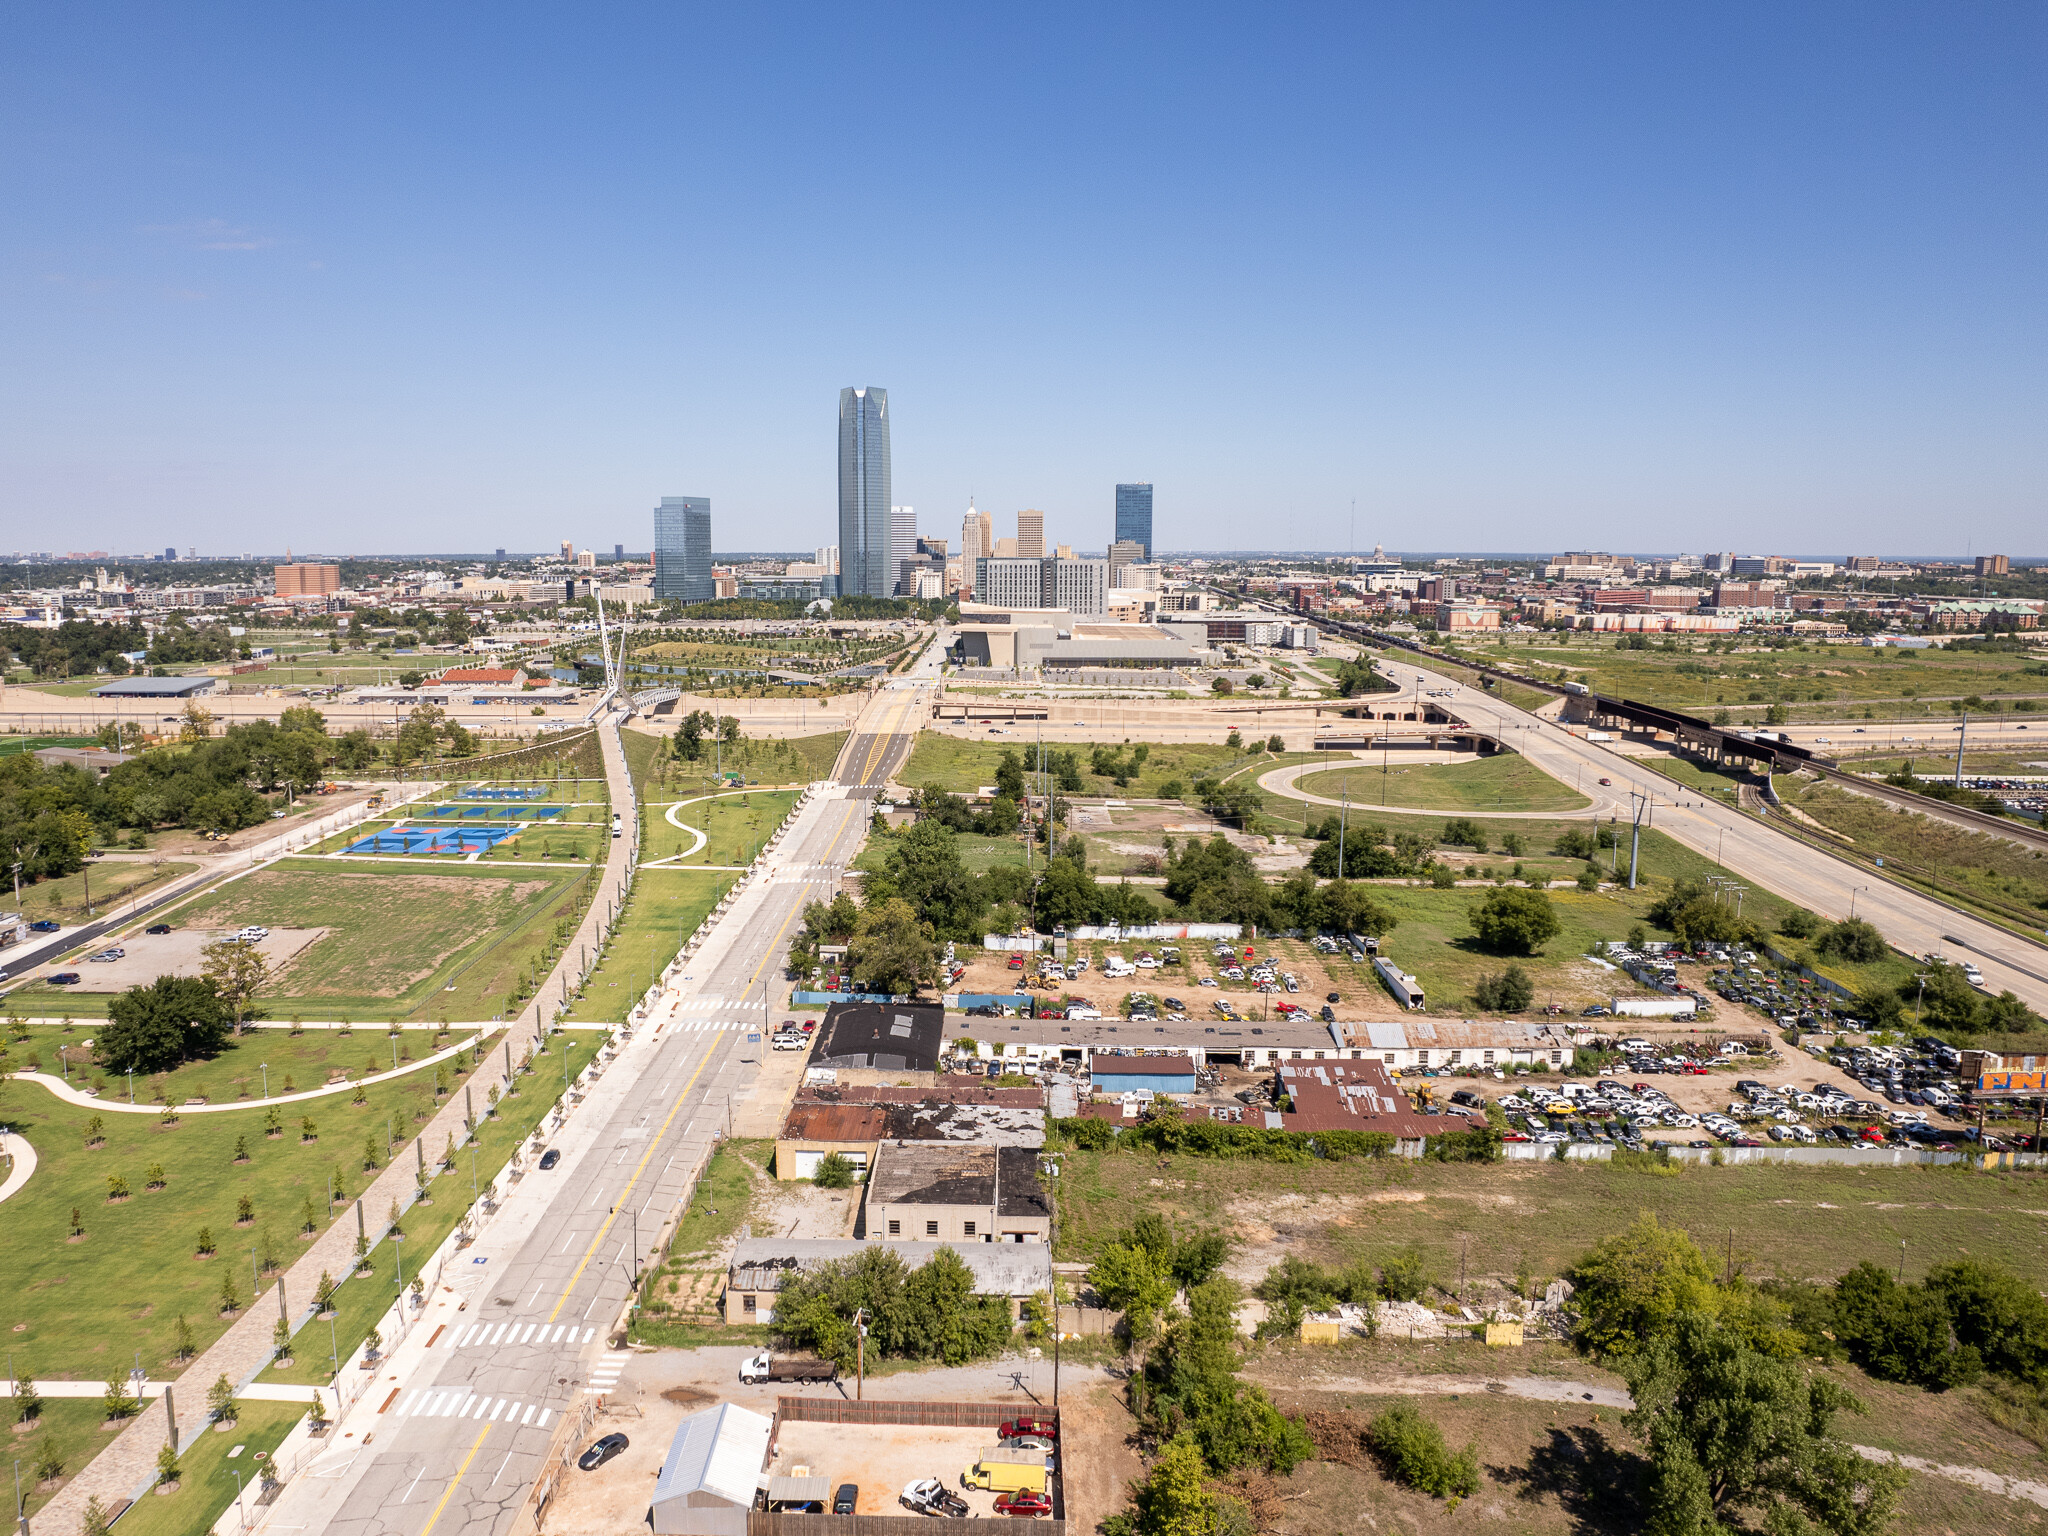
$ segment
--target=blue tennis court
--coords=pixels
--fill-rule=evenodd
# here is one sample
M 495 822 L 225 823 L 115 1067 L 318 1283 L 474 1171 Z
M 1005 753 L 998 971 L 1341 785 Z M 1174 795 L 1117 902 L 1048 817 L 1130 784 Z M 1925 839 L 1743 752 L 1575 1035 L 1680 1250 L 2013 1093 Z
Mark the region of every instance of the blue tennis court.
M 542 798 L 547 794 L 547 789 L 539 787 L 493 787 L 489 788 L 470 788 L 463 791 L 461 797 L 465 799 L 500 801 L 516 800 L 524 801 Z
M 463 855 L 488 850 L 519 833 L 519 827 L 500 828 L 449 828 L 383 831 L 361 839 L 343 850 L 350 854 L 365 853 L 417 855 Z

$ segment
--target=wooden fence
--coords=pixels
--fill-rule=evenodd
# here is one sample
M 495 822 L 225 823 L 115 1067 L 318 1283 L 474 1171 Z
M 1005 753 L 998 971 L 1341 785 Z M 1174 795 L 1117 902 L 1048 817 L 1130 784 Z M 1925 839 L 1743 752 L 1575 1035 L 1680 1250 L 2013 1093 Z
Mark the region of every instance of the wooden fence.
M 782 1421 L 839 1424 L 892 1424 L 936 1428 L 995 1428 L 1006 1421 L 1020 1417 L 1049 1418 L 1056 1426 L 1060 1418 L 1056 1409 L 993 1404 L 921 1401 L 856 1400 L 818 1397 L 777 1397 L 777 1418 Z
M 749 1511 L 747 1518 L 747 1536 L 909 1536 L 913 1531 L 923 1536 L 943 1536 L 950 1531 L 956 1536 L 975 1536 L 988 1531 L 988 1524 L 982 1520 L 904 1515 L 872 1515 L 840 1516 Z M 1020 1522 L 1036 1536 L 1067 1536 L 1067 1523 L 1063 1518 Z

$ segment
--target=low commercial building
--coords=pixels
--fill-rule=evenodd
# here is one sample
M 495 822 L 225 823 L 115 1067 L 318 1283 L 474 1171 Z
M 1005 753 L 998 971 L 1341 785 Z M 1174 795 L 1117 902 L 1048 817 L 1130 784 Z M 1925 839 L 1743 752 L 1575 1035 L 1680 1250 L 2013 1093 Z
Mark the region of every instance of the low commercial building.
M 1037 1174 L 1037 1152 L 1028 1148 L 888 1142 L 879 1146 L 863 1203 L 866 1234 L 887 1241 L 975 1243 L 1050 1243 L 1050 1206 Z
M 782 1180 L 810 1179 L 825 1156 L 836 1153 L 865 1174 L 883 1141 L 967 1143 L 1034 1148 L 1043 1147 L 1044 1093 L 1042 1089 L 953 1086 L 922 1088 L 833 1086 L 803 1089 L 785 1117 L 776 1144 L 775 1173 Z
M 821 1068 L 932 1072 L 937 1068 L 944 1023 L 943 1008 L 932 1004 L 847 1002 L 831 1004 L 813 1045 L 811 1064 Z
M 1270 1066 L 1285 1060 L 1332 1059 L 1365 1055 L 1364 1042 L 1348 1043 L 1337 1035 L 1336 1028 L 1303 1014 L 1293 1019 L 1277 1018 L 1263 1023 L 1186 1021 L 1136 1022 L 1126 1020 L 998 1019 L 952 1016 L 944 1021 L 947 1040 L 972 1039 L 977 1045 L 969 1054 L 1013 1064 L 1026 1073 L 1056 1064 L 1087 1067 L 1118 1057 L 1153 1058 L 1183 1056 L 1202 1064 Z
M 51 747 L 37 750 L 32 755 L 47 767 L 70 766 L 97 777 L 105 777 L 114 767 L 131 760 L 132 755 L 102 748 Z
M 1192 1057 L 1185 1055 L 1155 1056 L 1097 1056 L 1090 1065 L 1091 1085 L 1097 1094 L 1122 1095 L 1142 1090 L 1157 1094 L 1193 1094 L 1197 1087 L 1197 1067 Z
M 748 1517 L 770 1458 L 773 1422 L 769 1417 L 728 1402 L 688 1416 L 679 1425 L 657 1482 L 648 1516 L 654 1536 L 746 1536 Z
M 1531 1067 L 1561 1070 L 1569 1066 L 1575 1049 L 1563 1027 L 1514 1021 L 1453 1021 L 1410 1018 L 1396 1021 L 1344 1023 L 1334 1026 L 1354 1059 L 1376 1060 L 1385 1068 L 1431 1070 L 1466 1067 Z
M 207 696 L 215 691 L 218 680 L 210 676 L 160 677 L 141 677 L 137 676 L 118 680 L 92 689 L 89 696 L 96 698 L 135 698 L 165 700 L 181 700 Z
M 1278 1070 L 1280 1091 L 1292 1107 L 1287 1112 L 1267 1117 L 1278 1120 L 1280 1129 L 1311 1134 L 1341 1130 L 1392 1135 L 1400 1155 L 1421 1156 L 1427 1136 L 1470 1129 L 1474 1123 L 1458 1112 L 1427 1116 L 1414 1108 L 1379 1061 L 1286 1064 Z
M 831 1239 L 741 1238 L 735 1245 L 721 1307 L 727 1324 L 766 1324 L 772 1322 L 778 1293 L 791 1279 L 805 1270 L 858 1255 L 874 1246 L 873 1240 Z M 1024 1300 L 1052 1289 L 1052 1258 L 1048 1243 L 1019 1243 L 907 1241 L 888 1244 L 909 1268 L 918 1268 L 943 1249 L 949 1249 L 961 1259 L 973 1278 L 974 1294 L 1005 1298 L 1014 1321 L 1020 1317 Z

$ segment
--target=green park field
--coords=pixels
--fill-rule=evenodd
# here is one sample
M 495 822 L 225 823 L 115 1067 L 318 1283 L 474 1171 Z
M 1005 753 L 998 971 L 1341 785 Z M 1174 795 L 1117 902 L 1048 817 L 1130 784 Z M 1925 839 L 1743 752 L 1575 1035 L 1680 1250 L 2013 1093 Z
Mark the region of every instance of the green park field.
M 671 858 L 698 841 L 667 818 L 672 806 L 677 821 L 705 832 L 708 842 L 682 860 L 686 864 L 745 866 L 757 854 L 799 799 L 798 791 L 749 789 L 723 792 L 683 801 L 652 798 L 644 803 L 645 827 L 642 861 Z
M 1383 803 L 1416 810 L 1457 812 L 1475 810 L 1538 813 L 1581 809 L 1591 802 L 1518 754 L 1503 753 L 1456 764 L 1404 766 L 1390 754 L 1387 764 L 1361 762 L 1296 779 L 1297 790 L 1330 799 L 1349 797 L 1354 805 L 1376 806 Z
M 1033 742 L 1028 734 L 1015 734 L 989 741 L 965 740 L 932 732 L 920 733 L 907 763 L 896 776 L 901 783 L 921 788 L 931 783 L 951 793 L 973 795 L 980 787 L 994 784 L 997 765 L 1005 752 L 1013 752 L 1023 759 L 1027 773 L 1034 771 Z M 1152 744 L 1146 763 L 1128 787 L 1120 788 L 1113 779 L 1090 773 L 1090 745 L 1064 742 L 1045 742 L 1046 751 L 1072 751 L 1079 754 L 1084 794 L 1142 798 L 1156 798 L 1164 784 L 1178 779 L 1185 788 L 1196 775 L 1226 774 L 1254 758 L 1270 765 L 1274 760 L 1262 752 L 1201 744 Z
M 732 872 L 662 868 L 637 870 L 623 920 L 579 996 L 572 1000 L 570 1018 L 578 1022 L 622 1023 L 629 1011 L 737 877 Z
M 129 1367 L 137 1350 L 151 1376 L 173 1373 L 176 1318 L 183 1316 L 201 1350 L 233 1320 L 220 1315 L 223 1283 L 233 1288 L 239 1309 L 250 1303 L 255 1267 L 267 1256 L 289 1266 L 308 1218 L 317 1232 L 348 1211 L 346 1202 L 375 1176 L 364 1164 L 416 1157 L 408 1143 L 436 1104 L 436 1078 L 456 1094 L 471 1066 L 467 1058 L 367 1088 L 360 1106 L 349 1092 L 292 1105 L 184 1113 L 176 1120 L 63 1102 L 36 1084 L 0 1083 L 4 1118 L 37 1149 L 36 1175 L 6 1203 L 7 1242 L 0 1254 L 4 1314 L 20 1371 L 42 1377 L 96 1380 Z M 559 1092 L 560 1052 L 567 1046 L 572 1076 L 594 1053 L 595 1035 L 558 1034 L 519 1094 L 484 1123 L 477 1157 L 487 1179 Z M 459 1170 L 434 1181 L 435 1205 L 409 1222 L 451 1221 L 469 1201 L 470 1157 L 464 1151 Z M 346 1041 L 349 1055 L 384 1045 L 382 1032 Z M 249 1225 L 237 1225 L 237 1200 L 246 1195 L 253 1206 Z M 210 1229 L 214 1256 L 198 1258 L 200 1229 Z M 110 1176 L 127 1182 L 128 1197 L 110 1201 Z M 429 1252 L 437 1238 L 422 1224 L 416 1253 Z M 239 1049 L 266 1051 L 285 1043 L 259 1037 Z M 499 1065 L 487 1055 L 481 1075 L 494 1083 Z M 104 1144 L 86 1145 L 94 1117 Z M 160 1165 L 164 1188 L 145 1188 Z M 84 1236 L 69 1238 L 75 1209 Z M 425 1148 L 430 1170 L 444 1148 Z M 366 1212 L 374 1229 L 386 1212 Z M 330 1187 L 341 1195 L 329 1214 Z

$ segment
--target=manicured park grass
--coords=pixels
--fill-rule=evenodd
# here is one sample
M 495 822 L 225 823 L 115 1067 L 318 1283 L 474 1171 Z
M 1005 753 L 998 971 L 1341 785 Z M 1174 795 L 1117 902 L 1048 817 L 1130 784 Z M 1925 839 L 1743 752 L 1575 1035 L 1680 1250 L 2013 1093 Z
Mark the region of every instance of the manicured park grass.
M 1384 796 L 1387 804 L 1424 810 L 1464 811 L 1469 810 L 1544 812 L 1581 809 L 1591 802 L 1555 779 L 1520 754 L 1504 753 L 1453 764 L 1408 766 L 1390 760 L 1386 765 L 1362 763 L 1304 776 L 1295 782 L 1302 791 L 1334 800 L 1348 795 L 1355 804 L 1378 805 Z
M 989 837 L 968 833 L 955 834 L 955 846 L 963 866 L 971 873 L 979 873 L 1003 865 L 1023 866 L 1026 862 L 1026 846 L 1017 836 Z M 872 871 L 884 869 L 894 842 L 893 836 L 870 834 L 851 866 L 860 871 Z M 1042 867 L 1043 858 L 1033 855 L 1034 867 Z M 1101 869 L 1092 859 L 1091 868 Z
M 443 1170 L 439 1161 L 447 1146 L 426 1148 L 429 1201 L 410 1205 L 402 1214 L 400 1240 L 385 1235 L 370 1251 L 370 1271 L 337 1276 L 335 1318 L 303 1320 L 294 1336 L 292 1365 L 267 1367 L 260 1380 L 320 1385 L 331 1381 L 336 1350 L 344 1361 L 388 1312 L 402 1284 L 408 1286 L 473 1204 L 475 1193 L 500 1177 L 511 1156 L 561 1094 L 565 1077 L 573 1079 L 588 1063 L 605 1037 L 590 1031 L 565 1031 L 552 1036 L 547 1051 L 534 1057 L 532 1072 L 520 1075 L 518 1096 L 501 1097 L 494 1110 L 487 1110 L 482 1083 L 474 1089 L 480 1124 L 473 1143 L 457 1148 L 453 1167 Z M 374 1235 L 384 1226 L 388 1211 L 365 1211 L 369 1232 Z M 485 1072 L 493 1085 L 501 1080 L 494 1063 Z M 301 1322 L 300 1299 L 293 1299 L 294 1322 Z
M 238 1418 L 228 1429 L 211 1428 L 187 1439 L 181 1448 L 181 1478 L 175 1491 L 164 1495 L 151 1490 L 121 1516 L 117 1528 L 127 1536 L 201 1536 L 235 1504 L 239 1491 L 249 1516 L 255 1515 L 254 1495 L 261 1482 L 256 1454 L 271 1455 L 308 1410 L 306 1405 L 238 1400 Z M 229 1457 L 240 1446 L 240 1455 Z
M 266 1082 L 271 1096 L 321 1089 L 337 1073 L 351 1080 L 394 1069 L 394 1044 L 397 1068 L 413 1064 L 462 1038 L 452 1032 L 437 1042 L 432 1028 L 403 1029 L 395 1041 L 381 1024 L 361 1027 L 344 1034 L 336 1030 L 311 1030 L 294 1036 L 288 1023 L 248 1030 L 210 1058 L 188 1061 L 169 1072 L 135 1077 L 135 1102 L 180 1104 L 197 1097 L 216 1103 L 263 1100 Z M 48 1074 L 60 1074 L 60 1048 L 72 1082 L 81 1087 L 97 1086 L 108 1102 L 128 1102 L 128 1077 L 95 1068 L 87 1043 L 95 1033 L 90 1026 L 35 1025 L 26 1041 L 8 1046 L 11 1059 L 20 1067 L 34 1054 Z
M 624 918 L 580 995 L 572 1001 L 570 1017 L 579 1022 L 622 1023 L 632 1008 L 714 906 L 720 894 L 739 877 L 731 872 L 642 868 L 637 873 Z
M 749 789 L 722 793 L 679 806 L 675 819 L 703 831 L 709 839 L 703 848 L 688 857 L 687 863 L 714 865 L 745 865 L 751 861 L 796 803 L 798 792 Z M 696 839 L 667 819 L 673 800 L 661 799 L 647 801 L 643 860 L 665 859 L 696 843 Z
M 102 1400 L 96 1397 L 88 1399 L 45 1398 L 34 1428 L 21 1434 L 10 1436 L 9 1457 L 19 1456 L 26 1513 L 32 1516 L 112 1438 L 114 1431 L 103 1428 L 106 1421 Z M 45 1448 L 54 1452 L 64 1467 L 60 1477 L 46 1486 L 32 1482 L 33 1466 Z M 15 1423 L 16 1406 L 11 1399 L 0 1407 L 0 1417 Z
M 388 864 L 351 865 L 291 858 L 213 890 L 176 909 L 168 921 L 228 928 L 251 922 L 277 928 L 327 927 L 331 932 L 301 952 L 261 995 L 272 1014 L 300 1012 L 309 1017 L 388 1018 L 480 1017 L 502 1012 L 508 997 L 541 961 L 559 926 L 579 916 L 589 875 L 588 868 L 548 869 L 452 865 L 418 873 Z
M 382 1164 L 394 1133 L 399 1159 L 415 1156 L 405 1142 L 433 1109 L 433 1073 L 368 1088 L 360 1107 L 346 1094 L 279 1111 L 281 1134 L 265 1134 L 266 1108 L 186 1114 L 172 1127 L 155 1117 L 66 1104 L 38 1086 L 11 1081 L 0 1086 L 0 1116 L 32 1142 L 39 1158 L 35 1176 L 6 1205 L 7 1242 L 0 1249 L 0 1319 L 28 1328 L 7 1335 L 22 1369 L 38 1376 L 96 1379 L 129 1365 L 136 1349 L 152 1376 L 172 1372 L 175 1318 L 184 1315 L 201 1350 L 228 1324 L 218 1314 L 224 1275 L 246 1307 L 252 1287 L 252 1247 L 260 1260 L 266 1242 L 283 1263 L 296 1255 L 308 1200 L 316 1229 L 327 1226 L 330 1179 L 347 1195 L 366 1186 L 365 1144 Z M 210 1261 L 194 1258 L 200 1228 L 209 1228 L 218 1251 Z M 125 1177 L 131 1192 L 126 1201 L 110 1204 L 107 1178 Z M 245 1194 L 253 1203 L 252 1225 L 237 1227 L 237 1199 Z M 98 1114 L 105 1145 L 86 1148 L 87 1125 Z M 166 1187 L 146 1192 L 150 1167 L 161 1164 Z M 82 1242 L 67 1241 L 75 1207 L 86 1231 Z M 450 1064 L 451 1091 L 459 1093 L 465 1057 Z M 539 1110 L 552 1093 L 510 1101 Z M 302 1142 L 302 1120 L 311 1117 L 317 1140 Z M 247 1163 L 234 1163 L 237 1140 L 246 1142 Z
M 1018 754 L 1028 774 L 1035 771 L 1036 759 L 1029 723 L 1005 729 L 1011 733 L 988 741 L 966 740 L 933 732 L 920 733 L 907 764 L 896 776 L 902 784 L 921 787 L 931 783 L 955 794 L 971 794 L 995 781 L 996 768 L 1005 751 Z M 1046 741 L 1045 750 L 1078 753 L 1084 783 L 1080 794 L 1140 798 L 1157 797 L 1163 784 L 1176 779 L 1188 787 L 1195 776 L 1227 772 L 1253 755 L 1270 764 L 1272 760 L 1249 749 L 1203 744 L 1151 744 L 1146 763 L 1128 787 L 1119 787 L 1113 779 L 1090 772 L 1091 744 Z M 1118 733 L 1106 731 L 1103 744 L 1127 752 Z M 1241 727 L 1249 743 L 1254 728 L 1248 723 Z
M 676 758 L 670 746 L 676 730 L 672 724 L 664 737 L 628 730 L 622 734 L 629 766 L 644 795 L 666 801 L 707 792 L 720 786 L 713 779 L 714 769 L 744 777 L 751 784 L 805 784 L 828 778 L 849 733 L 838 731 L 796 737 L 748 739 L 722 745 L 715 753 L 707 741 L 701 759 L 693 762 Z

